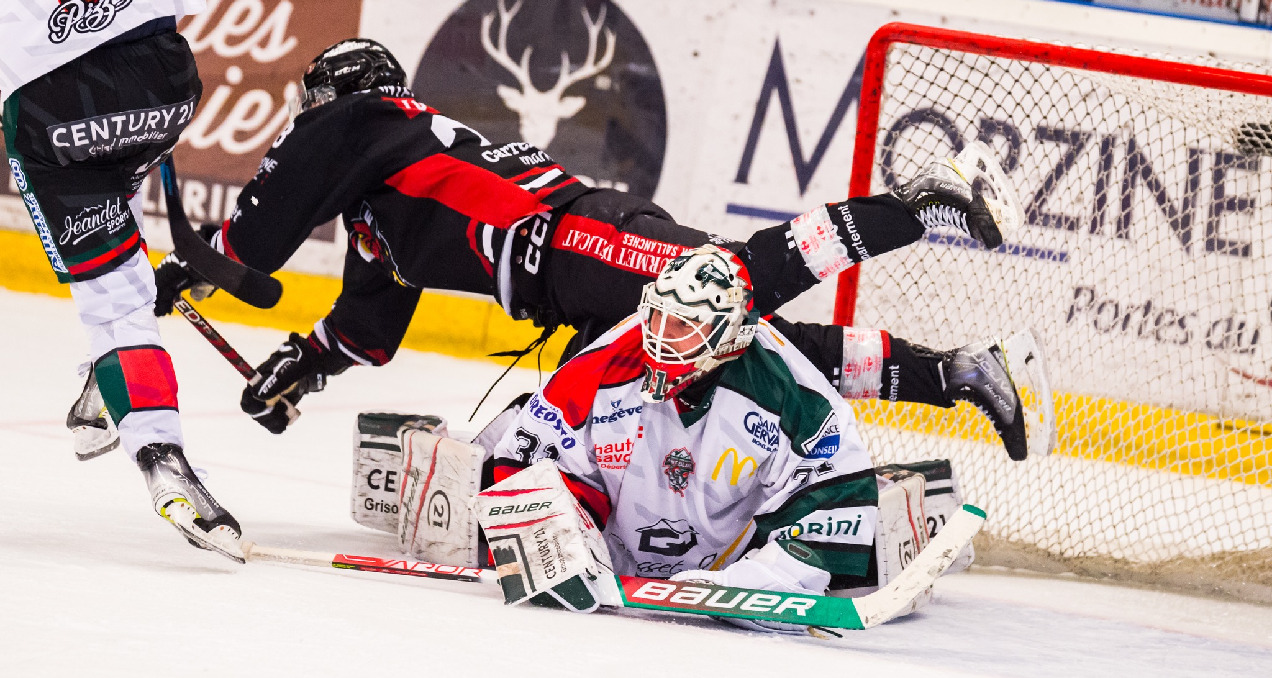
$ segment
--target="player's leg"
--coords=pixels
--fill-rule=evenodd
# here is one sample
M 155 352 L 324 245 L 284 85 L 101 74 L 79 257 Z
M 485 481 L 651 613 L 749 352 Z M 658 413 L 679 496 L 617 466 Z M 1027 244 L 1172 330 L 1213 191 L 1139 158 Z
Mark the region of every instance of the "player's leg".
M 739 254 L 752 276 L 755 310 L 767 315 L 813 286 L 862 261 L 919 242 L 931 229 L 950 228 L 968 235 L 990 249 L 1002 243 L 1001 229 L 1013 228 L 1019 221 L 1019 203 L 992 155 L 982 144 L 971 145 L 956 158 L 947 158 L 930 165 L 897 191 L 820 206 L 792 220 L 754 233 Z
M 790 322 L 776 316 L 769 321 L 797 346 L 847 399 L 875 398 L 895 402 L 921 403 L 944 408 L 954 407 L 957 401 L 969 402 L 989 418 L 1010 457 L 1015 460 L 1024 459 L 1029 452 L 1025 412 L 1018 385 L 1009 367 L 1007 351 L 999 340 L 991 338 L 948 351 L 931 349 L 879 330 Z M 1046 453 L 1046 449 L 1035 449 L 1035 453 Z
M 137 214 L 129 204 L 147 170 L 175 144 L 186 114 L 191 113 L 201 90 L 191 53 L 183 38 L 168 29 L 136 41 L 101 47 L 15 91 L 6 102 L 3 116 L 8 162 L 58 281 L 69 283 L 81 322 L 88 333 L 93 374 L 103 405 L 119 433 L 122 448 L 139 464 L 150 490 L 155 511 L 170 522 L 193 544 L 241 560 L 238 523 L 207 492 L 184 458 L 172 363 L 162 344 L 153 310 L 155 295 L 154 272 L 145 256 Z M 146 136 L 121 136 L 129 120 L 144 126 L 151 123 Z

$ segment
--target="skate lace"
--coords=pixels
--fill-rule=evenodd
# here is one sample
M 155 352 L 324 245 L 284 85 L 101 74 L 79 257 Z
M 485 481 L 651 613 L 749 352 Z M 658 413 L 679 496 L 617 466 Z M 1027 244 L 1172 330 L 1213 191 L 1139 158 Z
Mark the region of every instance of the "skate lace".
M 940 226 L 956 228 L 965 233 L 969 233 L 966 222 L 966 213 L 962 210 L 952 206 L 941 204 L 932 204 L 920 210 L 917 215 L 919 220 L 927 230 Z

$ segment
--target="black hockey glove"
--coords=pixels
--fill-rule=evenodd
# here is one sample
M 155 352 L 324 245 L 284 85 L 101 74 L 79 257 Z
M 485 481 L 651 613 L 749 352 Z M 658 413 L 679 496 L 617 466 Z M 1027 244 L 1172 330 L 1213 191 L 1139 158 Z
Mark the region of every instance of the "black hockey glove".
M 286 341 L 256 369 L 262 379 L 244 389 L 240 403 L 242 410 L 272 433 L 281 434 L 290 423 L 286 407 L 279 399 L 283 399 L 295 406 L 305 394 L 324 390 L 328 376 L 340 374 L 353 364 L 352 360 L 338 351 L 327 349 L 315 338 L 292 333 Z
M 189 266 L 174 250 L 164 257 L 155 272 L 156 296 L 154 312 L 156 316 L 164 316 L 172 312 L 175 301 L 182 292 L 190 290 L 193 301 L 201 301 L 211 295 L 217 288 L 207 281 Z M 200 236 L 206 241 L 210 242 L 213 235 L 219 231 L 221 225 L 208 223 L 201 226 L 198 231 Z

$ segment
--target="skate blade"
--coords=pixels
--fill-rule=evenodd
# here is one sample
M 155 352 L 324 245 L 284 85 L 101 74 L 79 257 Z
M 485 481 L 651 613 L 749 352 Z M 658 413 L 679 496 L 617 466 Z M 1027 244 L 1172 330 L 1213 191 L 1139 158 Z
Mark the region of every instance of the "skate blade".
M 1003 342 L 1004 353 L 1021 402 L 1026 428 L 1028 457 L 1040 457 L 1053 453 L 1057 447 L 1058 437 L 1054 402 L 1046 359 L 1037 336 L 1032 330 L 1026 329 L 1016 333 Z
M 1001 233 L 1005 235 L 1020 228 L 1024 221 L 1024 210 L 1017 193 L 1008 180 L 1006 174 L 997 160 L 988 145 L 980 141 L 976 141 L 967 145 L 956 157 L 949 159 L 950 165 L 981 194 Z
M 102 429 L 91 426 L 74 427 L 72 431 L 74 438 L 73 449 L 78 460 L 85 461 L 98 457 L 119 447 L 120 443 L 120 438 L 117 433 L 112 430 L 103 431 Z
M 78 460 L 85 461 L 98 457 L 119 447 L 120 443 L 120 436 L 116 428 L 111 421 L 104 406 L 99 414 L 99 419 L 104 417 L 108 427 L 104 429 L 88 424 L 76 426 L 70 428 L 73 435 L 73 449 Z
M 195 524 L 195 520 L 200 517 L 191 504 L 183 496 L 168 500 L 157 513 L 176 527 L 181 534 L 196 547 L 219 553 L 241 564 L 246 562 L 238 537 L 231 529 L 225 526 L 218 526 L 209 532 L 201 529 Z

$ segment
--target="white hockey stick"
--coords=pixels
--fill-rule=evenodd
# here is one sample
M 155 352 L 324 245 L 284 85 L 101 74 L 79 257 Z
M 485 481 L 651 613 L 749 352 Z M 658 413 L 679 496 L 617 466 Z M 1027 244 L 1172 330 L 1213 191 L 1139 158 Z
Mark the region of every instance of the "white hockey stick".
M 1036 333 L 1027 329 L 1016 333 L 1003 341 L 1008 367 L 1017 388 L 1017 394 L 1021 401 L 1026 428 L 1027 449 L 1030 457 L 1049 455 L 1056 449 L 1057 435 L 1055 409 L 1046 360 Z
M 986 513 L 971 505 L 964 505 L 898 577 L 878 591 L 859 598 L 844 598 L 796 594 L 694 583 L 621 576 L 614 577 L 623 596 L 623 606 L 672 612 L 783 622 L 826 628 L 865 629 L 890 621 L 906 609 L 946 571 L 983 525 Z M 244 541 L 241 548 L 247 560 L 280 562 L 303 565 L 475 582 L 493 583 L 497 580 L 494 571 L 422 562 L 268 547 Z

